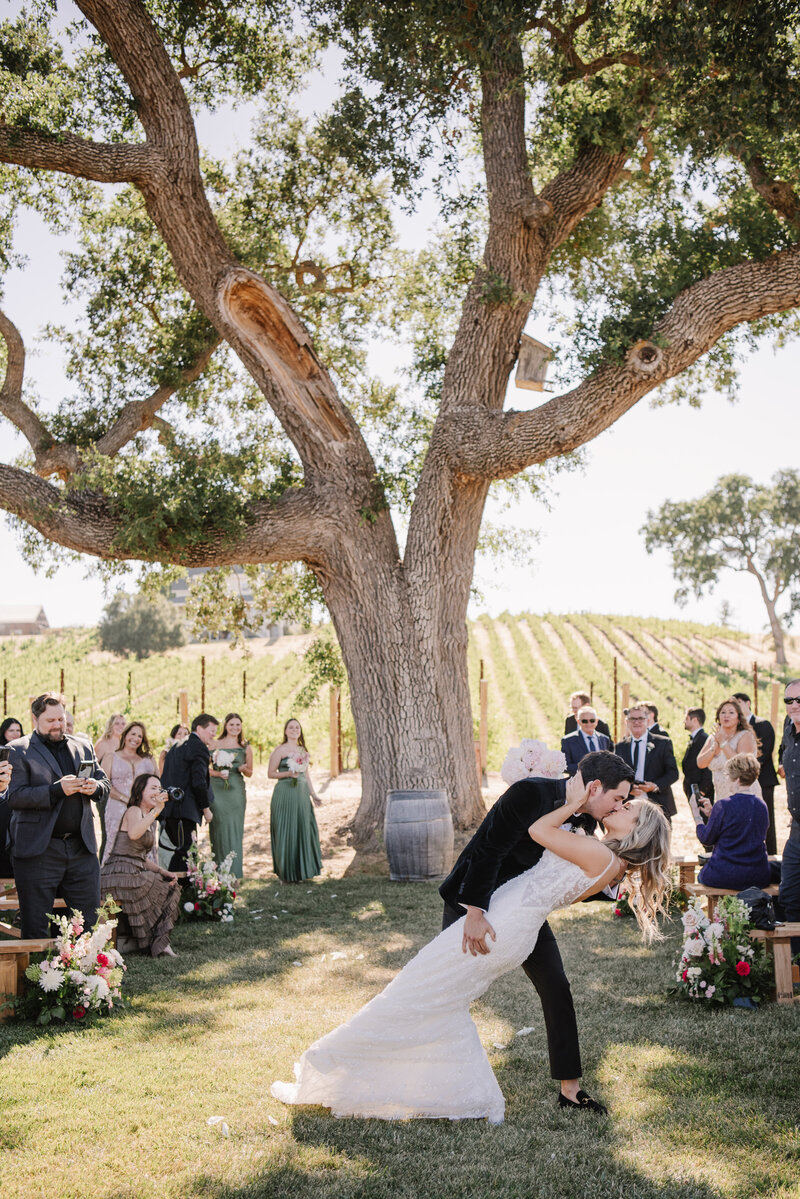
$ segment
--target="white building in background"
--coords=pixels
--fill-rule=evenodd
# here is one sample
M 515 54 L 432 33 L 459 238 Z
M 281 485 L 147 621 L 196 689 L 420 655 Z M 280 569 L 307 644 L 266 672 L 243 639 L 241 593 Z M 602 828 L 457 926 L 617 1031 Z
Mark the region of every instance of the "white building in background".
M 39 605 L 0 605 L 0 636 L 17 635 L 38 635 L 50 628 L 49 623 L 43 608 Z
M 170 601 L 183 610 L 189 596 L 193 579 L 203 576 L 209 568 L 188 568 L 182 577 L 171 584 L 168 596 Z M 243 599 L 250 611 L 255 599 L 249 580 L 242 566 L 231 566 L 227 583 L 228 590 L 231 595 Z M 263 637 L 273 641 L 290 632 L 301 631 L 300 626 L 296 626 L 286 621 L 272 623 L 265 621 L 257 628 L 245 635 L 249 637 Z M 226 634 L 214 635 L 214 639 L 226 639 Z

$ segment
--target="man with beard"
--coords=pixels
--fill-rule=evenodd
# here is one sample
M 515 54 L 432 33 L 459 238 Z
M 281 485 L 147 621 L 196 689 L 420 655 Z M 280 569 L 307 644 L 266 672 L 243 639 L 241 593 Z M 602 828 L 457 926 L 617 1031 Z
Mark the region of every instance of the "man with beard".
M 36 697 L 31 706 L 35 731 L 13 743 L 9 760 L 13 770 L 7 799 L 11 812 L 12 861 L 19 902 L 23 938 L 43 938 L 49 936 L 49 915 L 58 896 L 64 900 L 68 908 L 82 912 L 87 929 L 94 925 L 100 900 L 100 876 L 91 802 L 107 798 L 111 784 L 97 763 L 90 743 L 66 734 L 64 698 L 54 693 L 45 693 Z

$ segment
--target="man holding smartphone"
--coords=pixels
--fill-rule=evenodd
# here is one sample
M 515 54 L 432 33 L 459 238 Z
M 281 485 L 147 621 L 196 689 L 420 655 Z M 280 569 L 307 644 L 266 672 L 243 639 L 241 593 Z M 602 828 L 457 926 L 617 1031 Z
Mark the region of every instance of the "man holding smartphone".
M 48 916 L 57 897 L 64 899 L 68 909 L 81 910 L 87 929 L 94 925 L 100 900 L 100 876 L 91 802 L 107 797 L 111 783 L 97 764 L 91 744 L 66 734 L 64 698 L 52 692 L 37 696 L 31 706 L 35 731 L 10 746 L 11 779 L 7 801 L 11 810 L 12 861 L 19 902 L 23 938 L 43 938 L 49 935 Z

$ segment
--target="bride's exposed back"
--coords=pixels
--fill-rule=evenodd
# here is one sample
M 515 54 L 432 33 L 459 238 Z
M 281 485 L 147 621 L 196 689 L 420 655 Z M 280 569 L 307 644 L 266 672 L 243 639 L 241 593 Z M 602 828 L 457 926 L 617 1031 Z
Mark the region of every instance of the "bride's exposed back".
M 295 1065 L 295 1083 L 273 1083 L 272 1094 L 286 1103 L 328 1106 L 335 1115 L 402 1119 L 414 1117 L 503 1120 L 504 1100 L 468 1009 L 495 978 L 520 965 L 527 957 L 549 912 L 599 892 L 608 883 L 628 870 L 637 898 L 634 910 L 646 941 L 661 937 L 655 920 L 664 907 L 668 886 L 670 826 L 660 809 L 645 799 L 631 799 L 603 818 L 607 833 L 602 840 L 560 827 L 598 793 L 599 781 L 584 782 L 579 771 L 566 785 L 567 802 L 533 822 L 529 835 L 546 849 L 537 863 L 495 890 L 485 914 L 493 937 L 486 953 L 462 952 L 462 921 L 449 926 L 411 960 L 386 988 L 344 1024 L 314 1043 Z

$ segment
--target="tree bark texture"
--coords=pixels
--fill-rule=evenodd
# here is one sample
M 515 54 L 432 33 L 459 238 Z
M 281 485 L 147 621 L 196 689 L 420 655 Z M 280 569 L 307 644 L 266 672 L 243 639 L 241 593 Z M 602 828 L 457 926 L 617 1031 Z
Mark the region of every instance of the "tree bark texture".
M 109 48 L 134 100 L 146 141 L 136 145 L 99 145 L 66 133 L 59 139 L 0 126 L 0 162 L 136 185 L 169 251 L 179 279 L 215 332 L 183 380 L 196 379 L 218 343 L 227 341 L 252 376 L 302 461 L 305 482 L 276 501 L 254 501 L 246 529 L 233 539 L 215 533 L 181 551 L 165 543 L 157 557 L 190 566 L 303 561 L 317 576 L 332 616 L 348 671 L 363 779 L 363 798 L 356 820 L 356 838 L 366 842 L 381 821 L 388 789 L 445 788 L 458 826 L 469 827 L 484 814 L 475 767 L 468 677 L 466 615 L 476 549 L 489 483 L 588 442 L 657 385 L 684 370 L 735 324 L 800 304 L 800 251 L 794 249 L 710 275 L 680 294 L 652 335 L 658 341 L 632 347 L 625 361 L 609 363 L 573 390 L 529 412 L 503 412 L 507 384 L 531 306 L 552 254 L 622 176 L 634 144 L 610 152 L 589 144 L 536 195 L 532 184 L 525 138 L 524 66 L 518 41 L 509 36 L 485 65 L 482 77 L 481 127 L 490 224 L 482 263 L 465 296 L 461 319 L 446 365 L 441 402 L 413 507 L 403 559 L 366 442 L 296 313 L 271 282 L 238 264 L 212 213 L 204 187 L 194 126 L 182 84 L 140 0 L 76 0 Z M 37 473 L 0 464 L 0 504 L 63 546 L 111 559 L 118 522 L 106 497 L 80 488 L 81 458 L 77 447 L 57 442 L 21 398 L 24 351 L 12 324 L 4 317 L 0 329 L 10 351 L 0 410 L 29 439 Z M 153 421 L 175 388 L 166 387 L 126 407 L 95 446 L 111 458 Z M 51 474 L 71 483 L 67 488 L 48 481 Z

